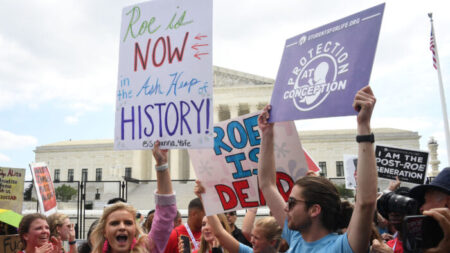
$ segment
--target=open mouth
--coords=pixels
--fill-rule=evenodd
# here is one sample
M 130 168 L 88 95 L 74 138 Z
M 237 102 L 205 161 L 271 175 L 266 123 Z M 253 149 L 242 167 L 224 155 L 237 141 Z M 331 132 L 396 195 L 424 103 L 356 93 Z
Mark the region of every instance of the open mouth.
M 116 239 L 119 245 L 124 245 L 126 244 L 128 240 L 128 236 L 126 235 L 119 235 L 115 237 L 117 238 Z

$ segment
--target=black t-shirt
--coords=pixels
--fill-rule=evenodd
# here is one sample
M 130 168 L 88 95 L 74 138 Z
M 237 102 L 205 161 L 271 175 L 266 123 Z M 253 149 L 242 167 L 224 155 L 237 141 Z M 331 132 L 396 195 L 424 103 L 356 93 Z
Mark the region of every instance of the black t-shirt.
M 235 226 L 235 230 L 232 233 L 233 237 L 241 243 L 242 243 L 250 247 L 252 247 L 252 245 L 245 237 L 242 232 L 239 228 Z

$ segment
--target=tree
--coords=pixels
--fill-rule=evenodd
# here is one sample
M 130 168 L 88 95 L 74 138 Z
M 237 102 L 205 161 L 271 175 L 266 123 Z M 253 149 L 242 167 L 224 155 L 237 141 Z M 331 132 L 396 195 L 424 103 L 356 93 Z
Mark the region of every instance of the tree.
M 62 184 L 64 185 L 57 187 L 56 190 L 55 188 L 56 198 L 61 201 L 66 202 L 72 199 L 73 196 L 77 194 L 77 190 L 68 185 Z
M 354 196 L 353 190 L 349 189 L 346 189 L 344 184 L 335 184 L 336 187 L 338 191 L 340 196 L 343 198 L 347 199 L 349 198 L 353 198 Z
M 32 199 L 32 193 L 33 185 L 34 184 L 30 183 L 25 190 L 23 194 L 24 194 L 24 201 L 31 201 Z

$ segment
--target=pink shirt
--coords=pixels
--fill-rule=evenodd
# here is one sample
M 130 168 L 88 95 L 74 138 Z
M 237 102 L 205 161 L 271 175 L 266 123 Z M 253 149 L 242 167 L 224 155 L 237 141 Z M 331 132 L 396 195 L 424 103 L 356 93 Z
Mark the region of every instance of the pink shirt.
M 148 235 L 148 241 L 149 243 L 148 248 L 150 252 L 155 253 L 163 253 L 166 246 L 173 227 L 174 218 L 176 217 L 177 213 L 176 203 L 176 199 L 174 194 L 155 194 L 155 201 L 156 205 L 154 217 L 151 230 Z

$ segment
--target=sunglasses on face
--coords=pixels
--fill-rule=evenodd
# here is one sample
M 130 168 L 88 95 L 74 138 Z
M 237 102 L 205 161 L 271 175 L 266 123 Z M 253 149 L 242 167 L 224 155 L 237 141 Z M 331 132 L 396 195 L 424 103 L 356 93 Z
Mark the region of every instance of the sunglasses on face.
M 231 216 L 235 216 L 236 214 L 236 212 L 234 211 L 230 212 L 225 213 L 225 215 Z
M 287 202 L 288 206 L 288 210 L 292 210 L 292 208 L 298 203 L 302 203 L 300 202 L 307 203 L 308 203 L 308 201 L 302 200 L 298 200 L 292 197 L 289 197 Z

